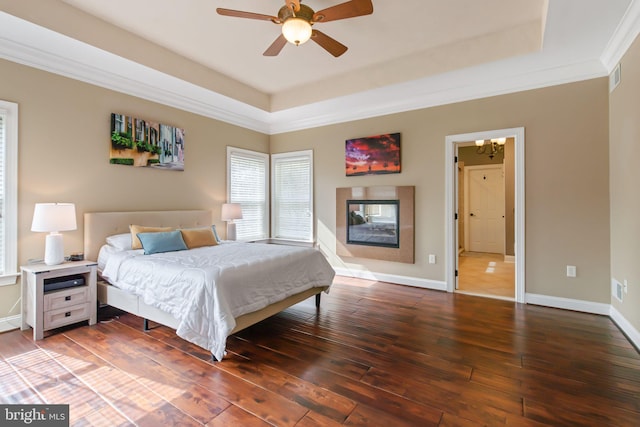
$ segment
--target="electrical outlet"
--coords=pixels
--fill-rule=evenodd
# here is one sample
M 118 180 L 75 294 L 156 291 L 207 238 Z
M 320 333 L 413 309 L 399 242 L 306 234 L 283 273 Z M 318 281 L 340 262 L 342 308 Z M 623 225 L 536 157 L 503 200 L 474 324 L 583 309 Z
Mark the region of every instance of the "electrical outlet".
M 434 254 L 429 254 L 428 260 L 429 262 L 429 264 L 436 264 L 436 255 Z
M 576 266 L 568 265 L 566 267 L 566 276 L 569 277 L 576 277 L 577 273 L 577 271 Z

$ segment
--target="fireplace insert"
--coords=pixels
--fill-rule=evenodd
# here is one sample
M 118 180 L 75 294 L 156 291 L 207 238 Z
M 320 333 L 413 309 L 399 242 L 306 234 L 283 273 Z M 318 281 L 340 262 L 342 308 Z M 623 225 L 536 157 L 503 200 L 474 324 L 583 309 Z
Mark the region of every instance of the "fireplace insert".
M 399 248 L 399 200 L 346 200 L 347 229 L 347 243 L 352 244 L 395 248 Z

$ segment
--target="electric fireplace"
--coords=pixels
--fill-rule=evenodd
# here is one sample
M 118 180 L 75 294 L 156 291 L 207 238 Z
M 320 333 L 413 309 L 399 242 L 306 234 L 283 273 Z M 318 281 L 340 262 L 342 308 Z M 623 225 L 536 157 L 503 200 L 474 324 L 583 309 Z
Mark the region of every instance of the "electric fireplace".
M 346 200 L 347 230 L 347 243 L 351 244 L 375 246 L 395 248 L 399 248 L 399 200 Z
M 335 219 L 336 254 L 342 258 L 351 258 L 374 259 L 392 262 L 414 263 L 414 200 L 415 186 L 372 186 L 370 187 L 336 187 Z

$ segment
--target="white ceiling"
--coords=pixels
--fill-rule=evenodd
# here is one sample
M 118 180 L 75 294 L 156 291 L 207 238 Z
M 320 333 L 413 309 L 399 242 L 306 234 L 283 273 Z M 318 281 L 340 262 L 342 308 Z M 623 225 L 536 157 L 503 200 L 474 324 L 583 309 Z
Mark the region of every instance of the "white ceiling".
M 277 58 L 261 55 L 280 33 L 280 26 L 271 22 L 222 16 L 214 11 L 218 7 L 248 11 L 274 16 L 284 4 L 284 0 L 194 0 L 180 2 L 173 0 L 64 0 L 64 2 L 206 66 L 219 71 L 268 94 L 274 94 L 331 77 L 336 77 L 352 71 L 396 61 L 408 56 L 427 55 L 435 49 L 462 41 L 499 33 L 508 34 L 508 30 L 532 24 L 540 30 L 543 26 L 546 0 L 461 0 L 451 1 L 431 0 L 373 0 L 374 14 L 326 23 L 317 23 L 314 27 L 350 47 L 347 53 L 337 59 L 312 42 L 296 47 L 289 43 Z M 536 50 L 542 45 L 539 34 L 536 41 L 500 37 L 500 42 L 485 48 L 491 57 L 514 46 L 517 53 Z M 316 11 L 341 3 L 346 0 L 303 0 Z
M 274 133 L 451 102 L 607 75 L 638 32 L 639 0 L 373 0 L 374 14 L 314 26 L 350 48 L 344 55 L 336 59 L 313 42 L 297 47 L 288 44 L 277 57 L 264 57 L 262 53 L 279 34 L 279 27 L 271 22 L 219 16 L 214 8 L 221 7 L 273 15 L 284 4 L 283 0 L 47 0 L 48 14 L 55 18 L 56 6 L 74 21 L 68 22 L 76 41 L 60 34 L 66 32 L 47 24 L 47 16 L 35 18 L 8 0 L 0 0 L 0 6 L 6 14 L 0 14 L 0 57 L 134 94 L 134 85 L 144 97 L 268 133 Z M 230 93 L 171 71 L 176 65 L 157 61 L 149 68 L 144 49 L 122 57 L 122 39 L 113 39 L 113 48 L 104 43 L 97 49 L 91 47 L 91 32 L 98 30 L 82 17 L 98 18 L 164 48 L 244 86 L 267 99 L 267 106 Z M 316 11 L 339 4 L 343 0 L 303 0 Z M 167 102 L 168 91 L 181 95 Z M 157 89 L 156 95 L 150 94 L 149 85 Z M 100 68 L 100 73 L 91 73 L 91 67 Z M 69 5 L 78 13 L 69 14 Z

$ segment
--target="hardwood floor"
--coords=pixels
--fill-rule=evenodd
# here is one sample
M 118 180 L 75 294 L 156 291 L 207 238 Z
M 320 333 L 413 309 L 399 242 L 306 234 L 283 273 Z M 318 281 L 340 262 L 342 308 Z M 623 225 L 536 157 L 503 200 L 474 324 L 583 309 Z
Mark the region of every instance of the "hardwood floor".
M 146 333 L 141 330 L 142 320 L 126 313 L 112 319 L 113 310 L 101 310 L 102 323 L 66 329 L 34 343 L 28 330 L 0 334 L 0 403 L 70 403 L 71 425 L 212 426 L 438 426 L 564 426 L 637 426 L 640 419 L 640 355 L 609 318 L 479 297 L 338 277 L 329 295 L 323 295 L 321 309 L 317 314 L 312 302 L 300 304 L 229 338 L 227 358 L 212 364 L 209 353 L 181 339 L 166 327 L 157 327 Z

